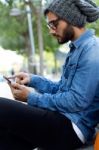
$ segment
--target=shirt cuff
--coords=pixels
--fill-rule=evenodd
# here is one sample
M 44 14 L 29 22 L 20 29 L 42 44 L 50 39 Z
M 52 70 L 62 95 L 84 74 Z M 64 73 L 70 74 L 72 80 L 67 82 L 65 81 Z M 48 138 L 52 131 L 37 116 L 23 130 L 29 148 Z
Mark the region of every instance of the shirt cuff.
M 32 92 L 31 91 L 28 95 L 27 99 L 27 103 L 30 105 L 35 106 L 37 106 L 38 98 L 39 100 L 39 95 Z
M 29 87 L 36 87 L 34 86 L 38 85 L 39 81 L 39 76 L 37 75 L 32 75 L 30 79 L 30 82 L 28 84 Z

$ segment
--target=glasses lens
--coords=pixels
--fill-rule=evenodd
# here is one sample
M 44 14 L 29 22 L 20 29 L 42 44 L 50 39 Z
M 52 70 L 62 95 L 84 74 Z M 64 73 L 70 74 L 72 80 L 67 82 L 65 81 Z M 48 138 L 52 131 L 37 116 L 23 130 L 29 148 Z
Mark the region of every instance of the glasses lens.
M 58 25 L 58 23 L 60 19 L 59 18 L 55 20 L 49 22 L 47 26 L 48 26 L 49 30 L 51 27 L 51 29 L 56 30 Z
M 48 25 L 49 30 L 50 28 L 54 30 L 56 29 L 56 27 L 51 21 Z

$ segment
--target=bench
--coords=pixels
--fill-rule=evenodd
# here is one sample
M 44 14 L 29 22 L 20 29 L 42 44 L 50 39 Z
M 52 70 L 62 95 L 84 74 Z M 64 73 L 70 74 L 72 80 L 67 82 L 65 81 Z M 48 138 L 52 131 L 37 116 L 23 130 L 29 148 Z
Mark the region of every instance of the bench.
M 99 150 L 99 131 L 96 136 L 94 147 L 94 150 Z

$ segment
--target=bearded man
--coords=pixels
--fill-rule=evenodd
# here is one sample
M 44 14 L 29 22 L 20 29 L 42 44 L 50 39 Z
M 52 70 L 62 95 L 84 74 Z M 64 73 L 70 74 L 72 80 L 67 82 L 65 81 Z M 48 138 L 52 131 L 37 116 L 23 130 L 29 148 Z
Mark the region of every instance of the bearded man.
M 80 147 L 92 141 L 95 135 L 95 127 L 99 121 L 99 39 L 95 35 L 95 31 L 91 29 L 89 30 L 85 28 L 86 23 L 95 22 L 99 17 L 99 9 L 93 1 L 89 0 L 54 0 L 47 8 L 44 13 L 46 17 L 47 23 L 48 28 L 49 26 L 49 32 L 57 39 L 58 43 L 62 44 L 71 41 L 70 46 L 70 52 L 69 52 L 64 65 L 62 74 L 61 78 L 59 82 L 54 82 L 47 79 L 43 77 L 37 75 L 33 75 L 25 73 L 20 73 L 14 76 L 16 79 L 17 83 L 11 83 L 13 94 L 17 101 L 13 101 L 5 99 L 0 98 L 0 126 L 3 132 L 0 132 L 3 150 L 6 150 L 6 147 L 10 147 L 8 149 L 13 150 L 11 149 L 15 144 L 18 150 L 32 150 L 33 148 L 40 147 L 46 150 L 72 150 Z M 30 91 L 28 87 L 32 87 L 36 89 L 40 94 Z M 18 101 L 27 102 L 28 105 L 23 104 Z M 3 138 L 4 134 L 6 138 Z

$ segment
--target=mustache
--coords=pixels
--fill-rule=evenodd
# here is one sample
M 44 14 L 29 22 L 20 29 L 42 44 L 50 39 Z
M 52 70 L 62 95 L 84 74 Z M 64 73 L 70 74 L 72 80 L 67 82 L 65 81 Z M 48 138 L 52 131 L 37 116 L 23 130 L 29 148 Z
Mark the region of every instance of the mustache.
M 55 38 L 61 37 L 57 34 L 53 33 L 52 36 L 57 37 Z

